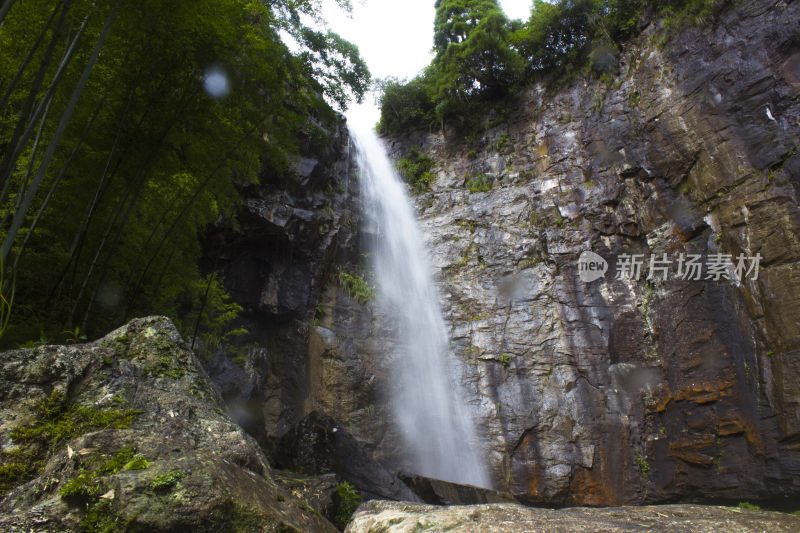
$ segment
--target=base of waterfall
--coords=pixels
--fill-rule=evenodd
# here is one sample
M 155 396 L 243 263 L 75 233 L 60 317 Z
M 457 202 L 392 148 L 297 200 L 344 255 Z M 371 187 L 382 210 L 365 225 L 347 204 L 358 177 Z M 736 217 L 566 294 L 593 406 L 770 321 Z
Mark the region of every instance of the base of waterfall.
M 400 533 L 426 531 L 514 533 L 522 531 L 605 532 L 655 531 L 674 532 L 717 532 L 736 533 L 769 531 L 774 532 L 800 532 L 800 517 L 778 512 L 744 510 L 739 508 L 685 504 L 657 506 L 592 508 L 567 508 L 558 510 L 526 507 L 509 503 L 443 507 L 430 505 L 385 501 L 370 501 L 360 506 L 344 533 L 367 533 L 371 532 Z

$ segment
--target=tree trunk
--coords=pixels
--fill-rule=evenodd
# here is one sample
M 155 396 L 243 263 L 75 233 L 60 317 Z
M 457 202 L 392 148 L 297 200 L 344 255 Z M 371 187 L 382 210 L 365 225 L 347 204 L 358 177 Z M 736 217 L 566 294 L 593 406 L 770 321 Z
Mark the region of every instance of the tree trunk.
M 23 62 L 14 77 L 10 82 L 2 98 L 0 98 L 0 109 L 5 108 L 17 84 L 22 77 L 24 73 L 34 56 L 36 51 L 44 40 L 47 33 L 63 3 L 59 3 L 54 9 Z
M 35 118 L 28 118 L 33 110 L 37 95 L 41 89 L 47 69 L 54 53 L 58 41 L 58 37 L 65 20 L 68 11 L 69 3 L 67 3 L 59 18 L 58 24 L 54 30 L 53 35 L 41 63 L 26 100 L 18 116 L 18 120 L 7 147 L 3 158 L 0 162 L 0 183 L 4 184 L 0 195 L 0 205 L 4 203 L 10 183 L 11 174 L 13 173 L 16 161 L 24 146 L 32 133 L 32 126 L 35 122 Z
M 1 26 L 7 14 L 14 2 L 14 0 L 3 0 L 2 4 L 0 4 L 0 24 Z
M 20 209 L 15 212 L 13 221 L 8 233 L 0 248 L 0 260 L 6 261 L 11 249 L 17 233 L 22 224 L 28 209 L 43 179 L 50 161 L 54 155 L 57 147 L 71 119 L 78 101 L 81 95 L 99 55 L 101 49 L 110 31 L 118 12 L 119 2 L 117 2 L 108 17 L 76 87 L 74 89 L 66 109 L 62 115 L 58 126 L 46 150 L 36 175 L 26 193 Z
M 93 113 L 81 134 L 78 141 L 54 180 L 48 192 L 35 216 L 27 233 L 16 255 L 12 270 L 16 272 L 19 260 L 42 215 L 71 162 L 82 146 L 90 130 L 102 107 L 104 100 L 102 100 Z

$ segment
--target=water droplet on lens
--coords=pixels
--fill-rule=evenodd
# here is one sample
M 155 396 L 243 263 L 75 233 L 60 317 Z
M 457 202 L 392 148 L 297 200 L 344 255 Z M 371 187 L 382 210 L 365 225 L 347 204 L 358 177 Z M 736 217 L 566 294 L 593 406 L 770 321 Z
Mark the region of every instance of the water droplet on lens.
M 203 80 L 204 82 L 204 89 L 209 95 L 215 98 L 221 98 L 228 95 L 230 91 L 229 82 L 228 78 L 225 72 L 218 68 L 211 68 L 205 72 Z

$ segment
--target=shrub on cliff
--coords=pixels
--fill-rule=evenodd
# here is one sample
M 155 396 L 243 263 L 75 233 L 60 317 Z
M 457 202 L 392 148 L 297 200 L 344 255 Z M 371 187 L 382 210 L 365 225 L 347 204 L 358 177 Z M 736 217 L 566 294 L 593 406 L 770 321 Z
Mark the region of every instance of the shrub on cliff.
M 427 190 L 435 178 L 435 176 L 432 171 L 434 163 L 432 159 L 426 155 L 417 147 L 412 147 L 406 155 L 400 158 L 397 163 L 397 168 L 404 179 L 410 186 L 413 192 L 418 194 Z

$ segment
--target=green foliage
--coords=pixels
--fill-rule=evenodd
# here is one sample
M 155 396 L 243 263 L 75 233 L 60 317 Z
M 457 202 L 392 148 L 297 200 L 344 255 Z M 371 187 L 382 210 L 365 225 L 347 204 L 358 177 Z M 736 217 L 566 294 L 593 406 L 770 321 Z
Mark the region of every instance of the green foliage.
M 149 468 L 150 463 L 145 457 L 141 455 L 137 455 L 132 459 L 124 465 L 123 470 L 143 470 Z
M 100 495 L 102 488 L 95 472 L 88 470 L 83 470 L 77 475 L 65 483 L 59 490 L 59 495 L 65 499 L 75 499 L 86 500 Z
M 113 509 L 113 502 L 110 500 L 102 499 L 89 504 L 81 521 L 82 530 L 88 533 L 111 533 L 122 530 L 119 523 L 119 518 Z
M 499 361 L 504 368 L 508 368 L 510 365 L 512 358 L 511 354 L 505 353 L 501 353 L 499 357 Z
M 649 463 L 646 458 L 642 455 L 636 455 L 635 462 L 641 474 L 645 476 L 649 474 L 651 468 Z
M 62 393 L 54 390 L 48 397 L 40 401 L 34 408 L 35 421 L 19 426 L 11 430 L 10 435 L 15 446 L 0 451 L 0 494 L 5 493 L 17 484 L 35 476 L 44 465 L 46 458 L 67 441 L 90 431 L 105 428 L 121 429 L 130 427 L 134 418 L 140 411 L 129 409 L 98 408 L 77 403 L 70 404 Z
M 320 5 L 316 0 L 198 0 L 187 2 L 100 0 L 47 1 L 13 2 L 0 27 L 0 255 L 6 268 L 0 275 L 0 326 L 11 317 L 1 342 L 10 347 L 44 337 L 57 342 L 95 338 L 134 316 L 158 313 L 170 316 L 186 336 L 191 338 L 198 315 L 200 336 L 224 340 L 230 320 L 240 310 L 231 304 L 221 283 L 209 279 L 198 269 L 204 231 L 215 222 L 234 218 L 241 188 L 289 171 L 303 144 L 324 142 L 337 119 L 327 101 L 343 109 L 351 100 L 360 100 L 369 85 L 369 74 L 354 45 L 308 21 Z M 227 80 L 228 94 L 207 94 L 203 78 L 216 70 Z M 280 32 L 287 31 L 298 44 L 291 52 L 283 42 Z M 14 286 L 17 304 L 10 311 Z
M 495 151 L 499 152 L 503 152 L 509 147 L 510 139 L 508 133 L 504 132 L 499 137 L 495 143 L 494 146 Z
M 648 17 L 663 19 L 668 34 L 687 26 L 708 24 L 730 0 L 671 0 L 655 3 L 636 0 L 535 0 L 528 21 L 508 21 L 495 0 L 437 0 L 434 27 L 434 59 L 422 75 L 406 83 L 393 80 L 384 86 L 381 98 L 381 132 L 397 135 L 411 128 L 431 127 L 437 120 L 443 127 L 445 120 L 461 126 L 471 123 L 469 119 L 491 108 L 491 102 L 516 93 L 533 79 L 543 79 L 555 83 L 591 73 L 611 86 L 617 73 L 619 48 L 642 28 Z M 638 103 L 638 93 L 632 93 L 629 103 L 635 108 Z
M 2 340 L 8 326 L 11 316 L 15 294 L 15 280 L 10 280 L 6 279 L 6 275 L 5 262 L 0 258 L 0 340 Z
M 541 0 L 536 0 L 533 5 L 532 14 L 527 24 L 516 31 L 513 38 L 513 42 L 525 59 L 527 73 L 532 74 L 549 72 L 557 69 L 566 69 L 576 62 L 591 38 L 591 30 L 590 21 L 600 3 L 593 0 L 562 0 L 552 3 Z
M 352 298 L 361 304 L 365 304 L 374 298 L 374 288 L 366 282 L 362 276 L 355 274 L 351 274 L 343 271 L 339 273 L 339 284 L 348 294 Z
M 74 344 L 82 341 L 86 341 L 87 339 L 86 335 L 82 331 L 78 325 L 70 330 L 65 330 L 61 333 L 65 336 L 67 344 Z
M 749 502 L 744 501 L 739 503 L 737 507 L 740 509 L 746 510 L 759 511 L 763 509 L 759 505 Z
M 109 459 L 105 461 L 95 468 L 87 467 L 81 467 L 77 475 L 63 484 L 59 491 L 60 497 L 74 504 L 85 505 L 85 511 L 81 522 L 82 530 L 89 532 L 111 532 L 119 530 L 117 514 L 113 510 L 112 500 L 97 498 L 109 488 L 103 483 L 103 477 L 113 475 L 123 470 L 139 470 L 146 469 L 150 464 L 141 454 L 136 454 L 133 448 L 127 445 L 119 450 Z
M 150 463 L 140 454 L 136 454 L 134 449 L 128 445 L 116 451 L 113 456 L 95 468 L 81 467 L 78 474 L 63 485 L 59 490 L 59 494 L 62 498 L 81 501 L 96 497 L 104 491 L 102 480 L 103 476 L 113 475 L 123 470 L 142 470 L 148 468 Z
M 150 489 L 156 492 L 165 492 L 175 486 L 184 476 L 183 472 L 176 470 L 170 470 L 170 471 L 160 474 L 152 479 L 149 484 Z
M 437 116 L 442 119 L 450 109 L 473 98 L 494 98 L 506 94 L 510 88 L 520 81 L 523 69 L 523 60 L 509 42 L 510 32 L 509 22 L 496 0 L 437 0 L 434 24 L 434 48 L 435 56 L 430 69 L 431 93 L 437 104 Z
M 480 174 L 468 177 L 465 184 L 470 193 L 488 192 L 492 190 L 493 186 L 493 178 L 484 174 Z
M 699 26 L 707 24 L 719 11 L 725 4 L 730 3 L 730 0 L 669 0 L 664 2 L 660 2 L 659 9 L 660 14 L 664 19 L 665 25 L 669 31 L 678 31 L 688 25 Z
M 413 192 L 417 194 L 427 191 L 434 180 L 435 176 L 432 171 L 434 164 L 433 160 L 422 152 L 419 147 L 412 147 L 407 155 L 400 158 L 397 163 L 397 167 L 402 176 L 411 187 Z
M 399 134 L 410 129 L 426 129 L 432 126 L 436 122 L 434 101 L 429 94 L 427 86 L 423 77 L 418 77 L 406 82 L 394 78 L 384 79 L 377 83 L 381 113 L 381 117 L 378 127 L 379 133 L 394 134 Z
M 362 501 L 362 496 L 353 485 L 346 481 L 336 485 L 335 494 L 335 508 L 333 521 L 336 526 L 343 530 Z

